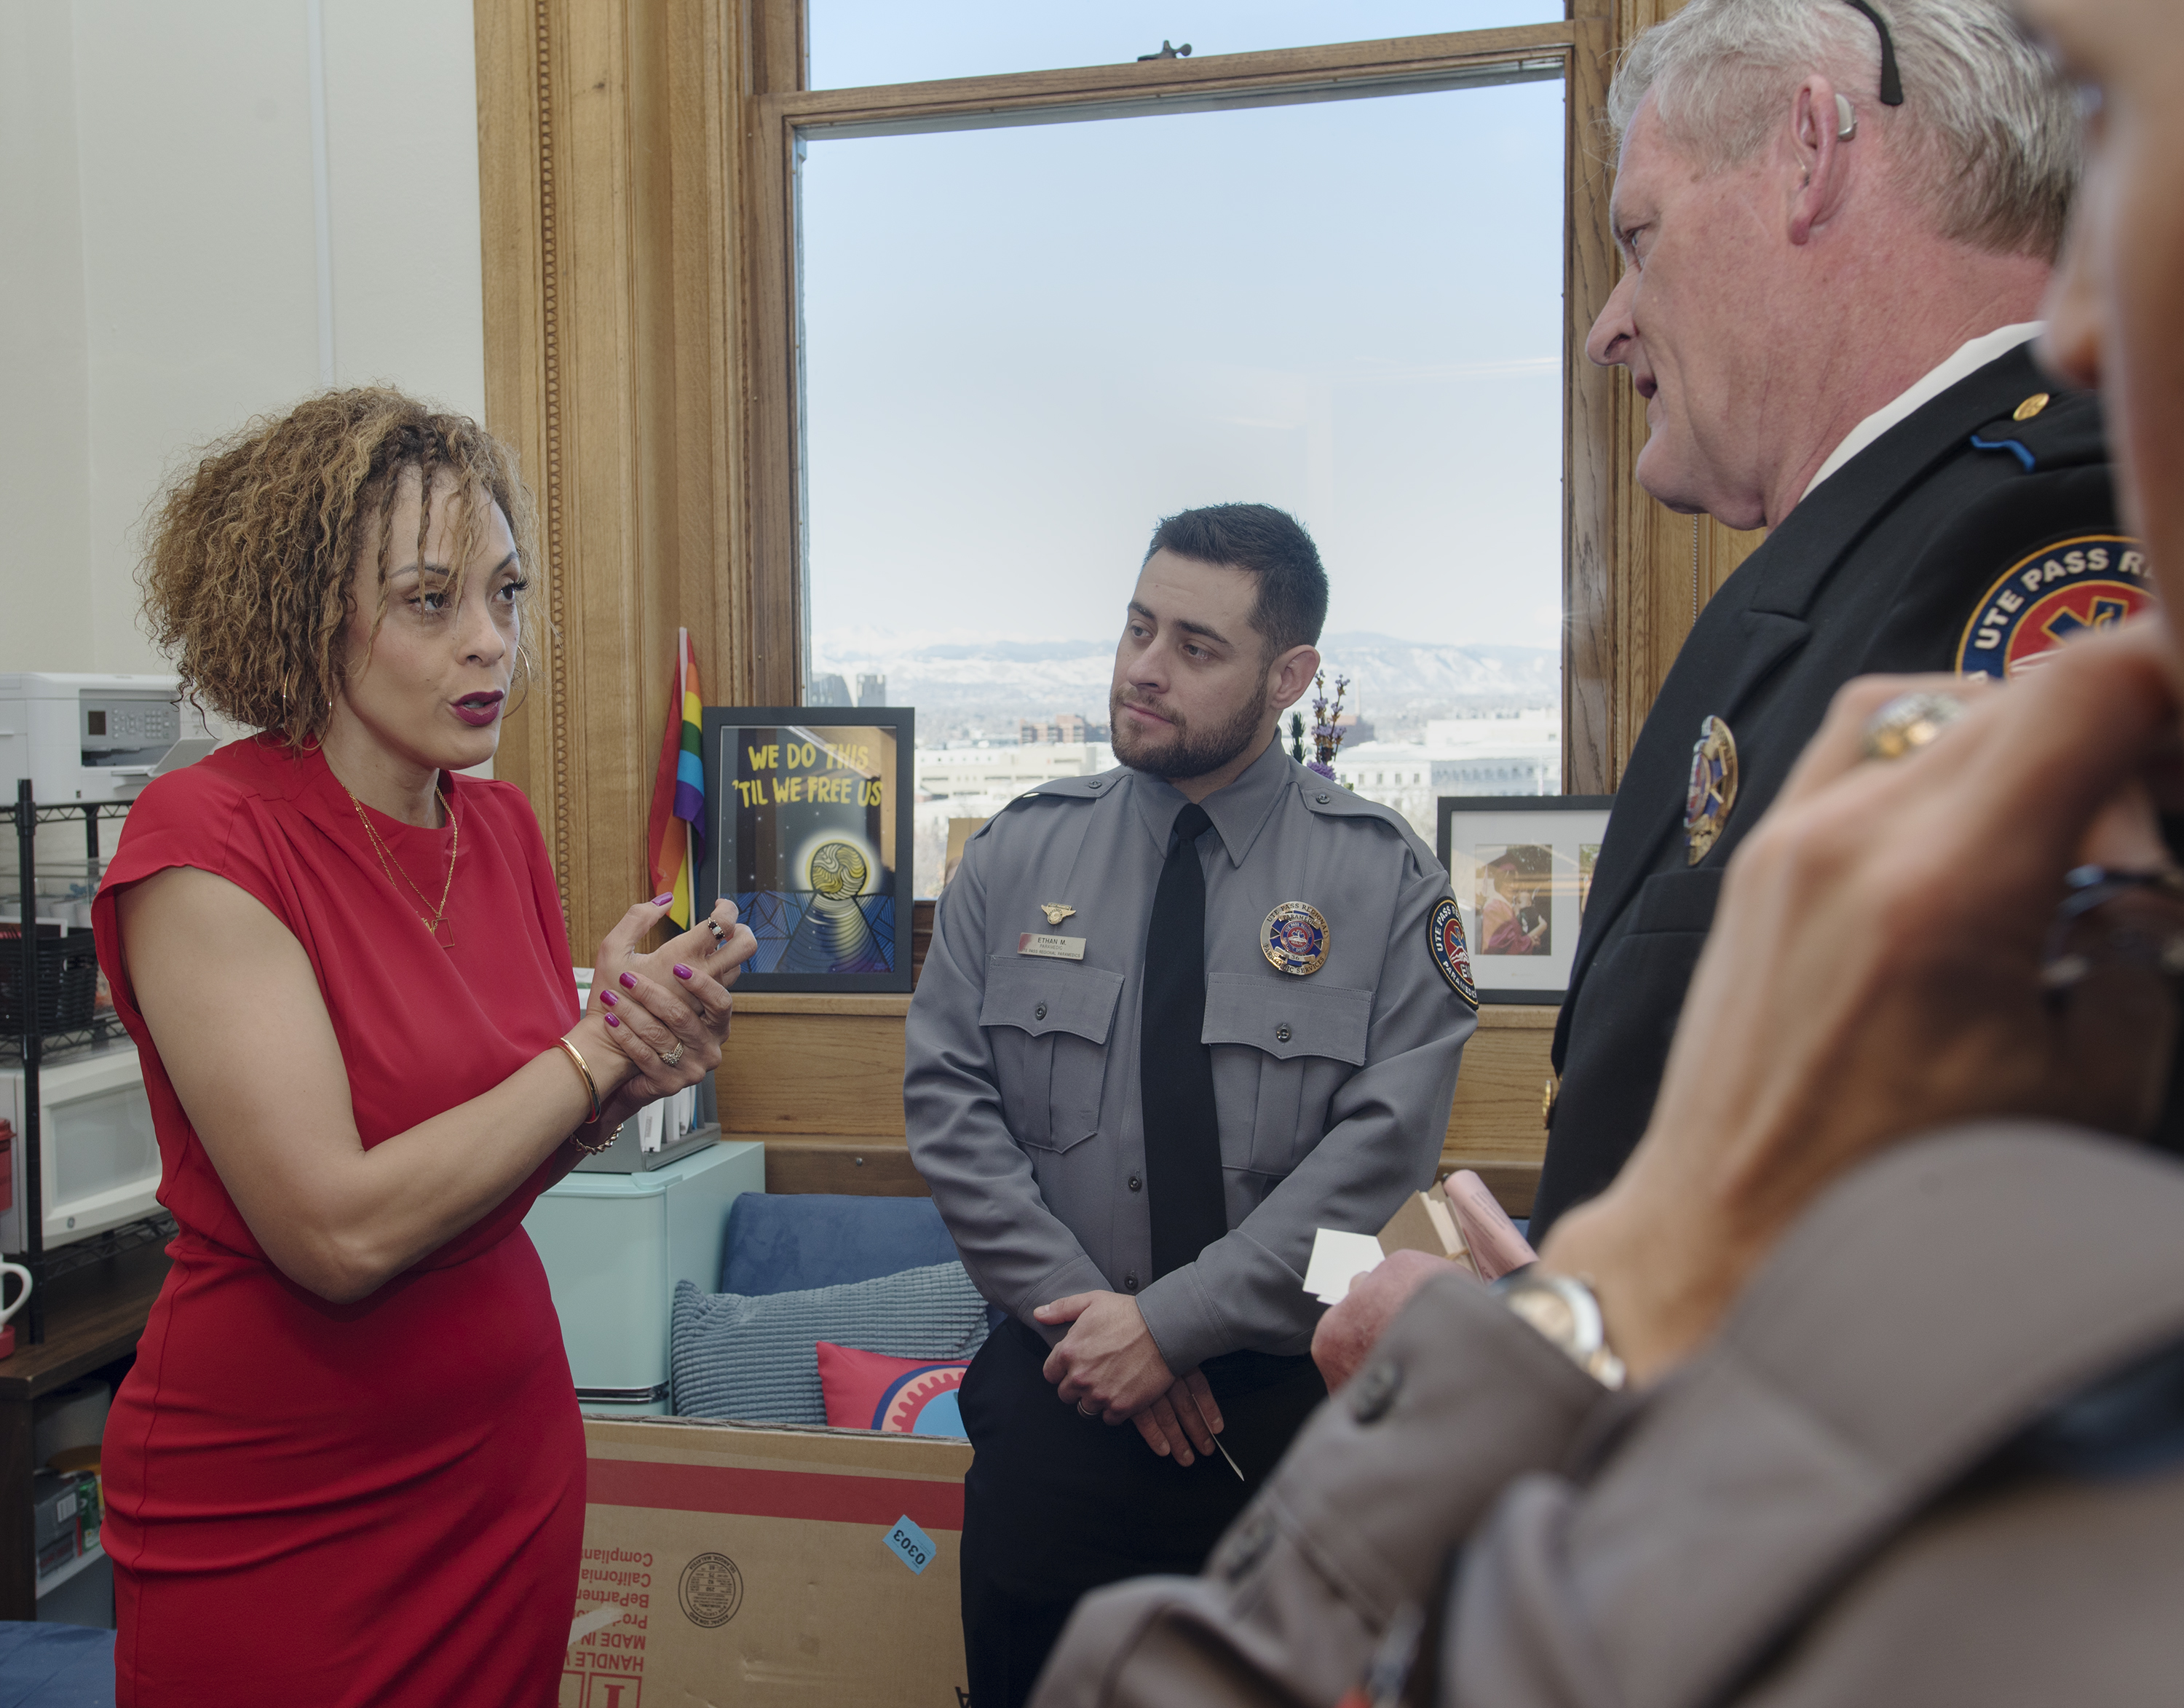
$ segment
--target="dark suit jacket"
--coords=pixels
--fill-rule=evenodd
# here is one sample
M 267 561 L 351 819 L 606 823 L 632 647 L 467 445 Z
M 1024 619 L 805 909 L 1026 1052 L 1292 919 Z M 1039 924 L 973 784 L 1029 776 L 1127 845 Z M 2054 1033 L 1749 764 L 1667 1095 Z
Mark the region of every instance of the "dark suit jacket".
M 1552 1053 L 1561 1079 L 1531 1230 L 1535 1245 L 1562 1211 L 1603 1189 L 1619 1170 L 1648 1121 L 1695 962 L 1712 924 L 1723 868 L 1745 832 L 1763 813 L 1843 683 L 1862 673 L 1955 670 L 1960 645 L 1999 577 L 2031 553 L 2081 534 L 2116 532 L 2109 465 L 2096 398 L 2054 388 L 2021 347 L 1987 365 L 1915 411 L 1822 483 L 1741 566 L 1706 608 L 1673 667 L 1631 755 L 1604 840 Z M 1693 747 L 1709 715 L 1730 724 L 1738 752 L 1739 786 L 1722 835 L 1703 861 L 1690 866 L 1683 819 Z M 2025 423 L 2011 419 L 2020 402 L 2045 391 L 2053 401 Z

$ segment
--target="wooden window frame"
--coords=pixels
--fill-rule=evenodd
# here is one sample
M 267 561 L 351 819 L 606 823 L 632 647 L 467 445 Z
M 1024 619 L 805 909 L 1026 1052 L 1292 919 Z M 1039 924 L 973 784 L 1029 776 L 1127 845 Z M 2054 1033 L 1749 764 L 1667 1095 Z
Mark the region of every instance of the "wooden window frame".
M 760 563 L 797 566 L 794 585 L 768 599 L 766 650 L 805 657 L 799 315 L 794 172 L 800 135 L 810 130 L 845 136 L 1140 116 L 1320 99 L 1391 96 L 1504 81 L 1492 73 L 1514 68 L 1561 77 L 1565 89 L 1563 541 L 1564 789 L 1605 793 L 1614 760 L 1614 601 L 1607 578 L 1616 517 L 1613 481 L 1613 376 L 1591 366 L 1582 353 L 1585 334 L 1613 282 L 1612 248 L 1604 247 L 1609 175 L 1597 156 L 1612 25 L 1596 16 L 1547 24 L 1191 59 L 1106 64 L 872 87 L 786 89 L 756 96 L 748 135 L 746 252 L 752 262 L 751 322 L 754 549 Z
M 1695 530 L 1637 490 L 1630 471 L 1645 437 L 1644 410 L 1623 374 L 1591 366 L 1583 341 L 1617 274 L 1607 214 L 1612 176 L 1601 119 L 1618 46 L 1679 0 L 1572 0 L 1565 22 L 1523 28 L 857 90 L 806 91 L 804 0 L 476 0 L 488 425 L 515 446 L 539 508 L 538 670 L 508 724 L 495 769 L 525 790 L 540 817 L 580 962 L 632 901 L 649 893 L 644 827 L 679 626 L 693 632 L 709 697 L 717 703 L 783 704 L 802 698 L 803 620 L 798 505 L 791 154 L 796 127 L 1153 100 L 1228 100 L 1311 82 L 1420 83 L 1514 55 L 1562 57 L 1567 87 L 1564 379 L 1564 789 L 1609 793 L 1694 609 L 1752 544 L 1708 521 Z

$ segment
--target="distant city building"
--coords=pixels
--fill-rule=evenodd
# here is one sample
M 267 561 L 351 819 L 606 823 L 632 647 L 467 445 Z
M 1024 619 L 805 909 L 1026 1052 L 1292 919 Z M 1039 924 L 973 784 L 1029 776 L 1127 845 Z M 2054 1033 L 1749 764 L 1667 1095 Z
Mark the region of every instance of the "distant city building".
M 1042 743 L 1080 745 L 1101 739 L 1105 731 L 1089 723 L 1083 716 L 1073 713 L 1052 713 L 1043 722 L 1027 718 L 1021 721 L 1019 743 L 1026 745 Z
M 1437 798 L 1445 795 L 1539 795 L 1561 793 L 1562 752 L 1560 712 L 1539 708 L 1503 717 L 1429 721 L 1424 743 L 1368 741 L 1344 747 L 1334 763 L 1338 780 L 1361 795 L 1394 807 L 1430 843 L 1437 833 Z
M 916 894 L 933 895 L 941 882 L 950 820 L 990 818 L 1015 797 L 1056 778 L 1095 774 L 1114 767 L 1112 751 L 1103 741 L 1010 743 L 1005 740 L 947 746 L 920 746 L 916 749 L 914 848 Z
M 845 678 L 840 673 L 828 673 L 815 676 L 810 683 L 804 703 L 811 706 L 849 706 L 854 703 Z
M 921 798 L 961 800 L 967 797 L 995 797 L 1003 801 L 1055 778 L 1094 774 L 1113 767 L 1112 751 L 1100 742 L 1039 742 L 940 748 L 919 746 L 916 760 L 916 789 Z
M 860 674 L 857 678 L 855 705 L 861 707 L 879 707 L 887 706 L 887 677 L 883 674 Z

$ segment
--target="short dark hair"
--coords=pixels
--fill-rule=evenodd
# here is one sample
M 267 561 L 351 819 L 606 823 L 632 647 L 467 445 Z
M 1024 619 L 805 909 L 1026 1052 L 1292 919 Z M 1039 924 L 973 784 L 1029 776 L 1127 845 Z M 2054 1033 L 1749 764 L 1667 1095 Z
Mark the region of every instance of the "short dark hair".
M 1249 572 L 1260 578 L 1252 618 L 1270 657 L 1300 645 L 1316 645 L 1325 620 L 1329 600 L 1328 580 L 1316 546 L 1304 527 L 1285 511 L 1262 504 L 1231 503 L 1188 510 L 1163 519 L 1155 529 L 1145 561 L 1163 550 L 1200 562 Z

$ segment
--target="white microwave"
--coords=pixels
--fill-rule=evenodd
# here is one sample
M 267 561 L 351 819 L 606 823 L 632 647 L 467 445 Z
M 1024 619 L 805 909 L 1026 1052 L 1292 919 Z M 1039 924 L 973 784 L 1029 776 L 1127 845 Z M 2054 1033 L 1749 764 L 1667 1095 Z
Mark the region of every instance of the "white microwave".
M 38 1123 L 44 1245 L 48 1250 L 155 1214 L 162 1167 L 138 1054 L 133 1043 L 124 1041 L 41 1067 L 38 1080 Z M 13 1125 L 10 1203 L 0 1216 L 0 1252 L 20 1254 L 25 1248 L 27 1175 L 23 1153 L 27 1130 L 25 1072 L 18 1068 L 0 1070 L 0 1111 Z

